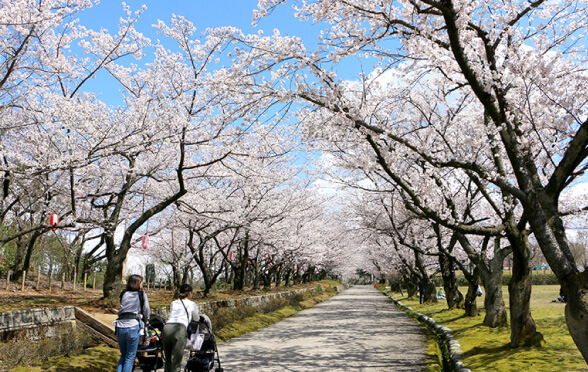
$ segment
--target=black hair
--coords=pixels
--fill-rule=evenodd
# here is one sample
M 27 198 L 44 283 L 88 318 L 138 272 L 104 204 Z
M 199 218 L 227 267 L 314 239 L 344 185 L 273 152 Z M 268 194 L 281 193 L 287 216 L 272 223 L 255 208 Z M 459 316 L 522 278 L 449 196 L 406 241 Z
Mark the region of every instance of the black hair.
M 143 278 L 141 275 L 133 274 L 135 275 L 131 275 L 127 281 L 126 288 L 126 290 L 131 291 L 137 291 L 141 290 L 141 283 L 143 282 Z
M 192 286 L 189 284 L 183 284 L 180 286 L 179 293 L 179 298 L 182 299 L 186 298 L 190 292 L 194 291 L 193 290 Z

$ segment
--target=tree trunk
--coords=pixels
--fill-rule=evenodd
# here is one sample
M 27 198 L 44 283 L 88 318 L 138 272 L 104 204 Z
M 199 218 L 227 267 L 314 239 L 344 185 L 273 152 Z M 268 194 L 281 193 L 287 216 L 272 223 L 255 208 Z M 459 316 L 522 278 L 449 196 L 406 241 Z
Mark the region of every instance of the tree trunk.
M 233 289 L 236 290 L 243 290 L 245 285 L 245 266 L 241 264 L 234 266 L 233 275 L 234 280 L 233 281 Z
M 531 315 L 530 302 L 532 283 L 532 272 L 530 262 L 530 251 L 528 246 L 528 242 L 525 232 L 516 237 L 510 237 L 509 240 L 513 249 L 513 261 L 512 278 L 509 284 L 509 297 L 511 324 L 511 335 L 510 346 L 514 348 L 521 346 L 539 346 L 544 342 L 542 334 L 536 330 L 536 326 Z
M 232 266 L 228 264 L 226 266 L 226 270 L 228 273 L 228 277 L 227 275 L 226 281 L 227 285 L 231 283 L 233 283 L 234 279 L 234 270 Z
M 502 298 L 502 281 L 503 263 L 506 256 L 512 252 L 512 247 L 500 249 L 500 237 L 494 238 L 494 254 L 489 264 L 484 260 L 485 254 L 490 238 L 488 236 L 484 241 L 482 249 L 482 254 L 477 254 L 471 245 L 467 237 L 462 234 L 456 234 L 457 238 L 469 257 L 476 266 L 474 273 L 479 269 L 479 274 L 486 288 L 486 295 L 485 302 L 486 316 L 483 323 L 487 326 L 494 327 L 506 325 L 506 312 L 504 302 Z M 468 278 L 469 281 L 473 281 L 473 278 Z
M 15 257 L 14 264 L 11 268 L 13 272 L 12 277 L 14 281 L 19 280 L 22 276 L 24 271 L 23 266 L 24 262 L 24 258 L 26 254 L 27 248 L 27 241 L 23 237 L 19 237 L 19 238 L 15 240 L 16 248 L 16 252 Z
M 74 268 L 75 275 L 78 277 L 81 277 L 81 274 L 82 272 L 83 273 L 85 269 L 84 265 L 79 265 L 83 262 L 82 261 L 83 250 L 84 248 L 82 243 L 77 249 L 75 253 Z M 82 270 L 80 274 L 80 267 Z
M 311 281 L 311 274 L 312 276 L 311 270 L 314 268 L 310 267 L 309 267 L 306 272 L 302 275 L 302 279 L 301 277 L 303 283 L 307 283 Z
M 579 272 L 572 255 L 565 234 L 565 229 L 560 217 L 553 212 L 549 219 L 549 224 L 546 218 L 547 208 L 540 210 L 543 214 L 536 213 L 529 217 L 529 222 L 539 245 L 549 265 L 556 275 L 562 287 L 563 294 L 566 298 L 565 317 L 568 330 L 585 361 L 588 362 L 588 271 Z M 553 207 L 554 212 L 558 209 Z
M 259 266 L 257 259 L 256 258 L 253 262 L 253 281 L 252 286 L 254 290 L 259 290 L 260 288 L 261 282 Z
M 485 289 L 485 295 L 484 304 L 486 313 L 483 324 L 492 328 L 502 326 L 507 324 L 507 316 L 505 304 L 503 298 L 502 284 L 503 270 L 503 264 L 504 258 L 499 255 L 496 251 L 491 263 L 491 268 L 489 272 L 481 270 Z
M 463 308 L 464 306 L 464 298 L 461 292 L 459 291 L 455 274 L 454 266 L 452 260 L 444 254 L 439 254 L 439 263 L 441 268 L 441 272 L 447 301 L 448 309 Z
M 181 284 L 189 283 L 188 282 L 190 268 L 187 266 L 183 268 L 181 280 Z
M 424 286 L 423 303 L 429 303 L 433 302 L 433 303 L 437 302 L 436 289 L 435 285 L 429 277 L 424 263 L 422 259 L 422 255 L 419 252 L 415 251 L 415 263 L 418 270 L 421 274 L 421 278 L 423 286 Z
M 563 287 L 563 293 L 566 298 L 567 302 L 565 309 L 565 317 L 569 332 L 585 360 L 588 360 L 588 272 L 584 271 L 566 278 Z
M 291 286 L 290 280 L 292 271 L 291 269 L 287 269 L 284 276 L 284 282 L 285 280 L 284 286 L 287 288 Z
M 172 266 L 172 270 L 173 284 L 175 288 L 180 288 L 180 287 L 182 283 L 181 273 L 179 268 L 175 266 Z M 205 284 L 206 285 L 209 275 L 205 275 L 203 272 L 203 277 Z
M 24 257 L 22 257 L 22 264 L 19 269 L 14 272 L 13 278 L 16 280 L 21 279 L 23 272 L 27 271 L 28 272 L 30 268 L 30 263 L 35 246 L 36 242 L 44 233 L 39 230 L 35 230 L 32 234 L 28 240 L 23 241 L 23 245 Z
M 433 303 L 438 302 L 436 294 L 436 288 L 434 282 L 427 277 L 426 276 L 423 280 L 424 289 L 425 289 L 423 300 L 423 303 Z
M 418 285 L 417 287 L 418 278 L 412 275 L 403 275 L 402 279 L 404 287 L 405 287 L 407 291 L 407 295 L 409 298 L 414 297 L 418 295 Z
M 278 267 L 275 272 L 274 277 L 275 286 L 276 288 L 280 287 L 281 283 L 281 277 L 282 272 Z
M 268 291 L 271 290 L 271 285 L 272 271 L 268 270 L 267 272 L 262 273 L 262 277 L 264 288 L 264 290 Z
M 271 289 L 271 277 L 267 275 L 264 275 L 263 278 L 263 285 L 264 283 L 263 289 L 267 291 L 270 291 Z
M 122 280 L 122 274 L 123 264 L 124 258 L 120 255 L 116 255 L 108 262 L 104 276 L 103 293 L 104 298 L 109 299 L 114 301 L 118 298 L 118 294 L 122 291 L 123 287 Z
M 300 283 L 300 276 L 299 269 L 298 269 L 293 272 L 293 284 L 296 285 Z
M 238 264 L 233 267 L 233 275 L 234 279 L 233 284 L 233 290 L 243 290 L 245 286 L 245 280 L 247 267 L 249 259 L 249 235 L 246 231 L 244 241 L 240 245 L 239 253 L 237 255 Z
M 210 279 L 210 275 L 203 275 L 204 286 L 203 293 L 202 292 L 203 297 L 207 297 L 210 292 L 211 292 L 213 287 L 215 283 Z
M 479 284 L 479 271 L 477 267 L 473 271 L 472 275 L 469 276 L 468 281 L 468 290 L 464 302 L 465 316 L 474 317 L 479 315 L 477 304 L 477 291 Z
M 104 298 L 112 298 L 119 294 L 114 292 L 116 288 L 121 286 L 122 276 L 122 265 L 131 247 L 132 235 L 151 218 L 161 212 L 174 203 L 187 193 L 184 182 L 183 176 L 185 153 L 185 144 L 181 140 L 180 144 L 179 163 L 176 170 L 179 188 L 176 193 L 161 201 L 144 212 L 137 218 L 125 229 L 119 250 L 116 249 L 113 238 L 114 234 L 114 230 L 107 230 L 103 233 L 107 235 L 104 241 L 110 241 L 106 247 L 107 268 L 104 280 L 103 292 Z M 120 192 L 116 197 L 115 207 L 109 218 L 109 224 L 112 229 L 116 229 L 119 223 L 120 211 L 130 188 L 137 180 L 130 171 L 126 177 L 125 183 Z M 129 166 L 132 170 L 134 166 L 134 161 L 129 160 Z M 185 133 L 183 132 L 182 140 L 183 140 Z

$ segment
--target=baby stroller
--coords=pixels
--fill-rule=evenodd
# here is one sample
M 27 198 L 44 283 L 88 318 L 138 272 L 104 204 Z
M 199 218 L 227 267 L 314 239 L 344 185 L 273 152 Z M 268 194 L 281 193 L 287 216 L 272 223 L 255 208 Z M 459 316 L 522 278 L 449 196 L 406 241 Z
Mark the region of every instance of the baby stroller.
M 138 365 L 135 365 L 134 368 L 140 368 L 144 372 L 149 372 L 154 371 L 164 366 L 163 354 L 162 352 L 163 348 L 161 338 L 162 333 L 165 322 L 161 316 L 154 314 L 152 314 L 148 324 L 145 328 L 145 332 L 144 336 L 140 338 L 140 343 L 137 352 Z
M 201 338 L 202 343 L 200 347 L 196 344 L 192 343 L 190 339 L 188 341 L 187 348 L 190 349 L 190 355 L 185 367 L 184 372 L 207 372 L 212 370 L 215 366 L 215 360 L 218 365 L 214 371 L 217 372 L 223 372 L 221 365 L 217 347 L 215 335 L 212 331 L 212 325 L 210 319 L 205 315 L 201 314 L 198 321 L 193 321 L 189 324 L 196 334 L 196 338 Z

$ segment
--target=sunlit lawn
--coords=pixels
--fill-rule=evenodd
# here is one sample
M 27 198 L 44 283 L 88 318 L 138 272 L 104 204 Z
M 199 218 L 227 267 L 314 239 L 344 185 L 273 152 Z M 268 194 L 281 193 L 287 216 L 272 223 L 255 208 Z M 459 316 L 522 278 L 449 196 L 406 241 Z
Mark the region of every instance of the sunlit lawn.
M 532 316 L 535 320 L 537 328 L 544 336 L 546 342 L 544 347 L 538 347 L 511 349 L 508 345 L 511 330 L 507 327 L 492 329 L 482 325 L 484 314 L 484 296 L 478 298 L 477 305 L 481 311 L 479 317 L 469 318 L 463 317 L 463 310 L 446 311 L 445 299 L 436 304 L 428 304 L 420 305 L 417 298 L 402 297 L 399 293 L 392 293 L 393 297 L 420 313 L 430 316 L 438 323 L 446 326 L 454 331 L 454 336 L 461 346 L 463 354 L 462 362 L 473 371 L 588 371 L 588 367 L 574 343 L 567 329 L 564 317 L 564 304 L 551 301 L 558 297 L 560 287 L 556 285 L 535 285 L 533 289 L 531 301 Z M 429 346 L 428 371 L 438 371 L 440 367 L 435 361 L 436 347 L 432 338 Z M 505 304 L 508 312 L 508 291 L 507 286 L 503 287 Z M 468 289 L 464 287 L 459 289 L 464 295 Z

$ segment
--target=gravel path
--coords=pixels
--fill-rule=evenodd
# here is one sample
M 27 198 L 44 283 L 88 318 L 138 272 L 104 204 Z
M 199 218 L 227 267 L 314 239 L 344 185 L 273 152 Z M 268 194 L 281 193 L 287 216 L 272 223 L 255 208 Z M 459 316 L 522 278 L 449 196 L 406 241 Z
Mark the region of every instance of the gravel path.
M 218 344 L 221 364 L 225 371 L 423 371 L 425 358 L 425 338 L 423 329 L 403 312 L 397 309 L 389 300 L 373 287 L 367 286 L 355 286 L 324 302 L 284 320 L 259 330 Z

